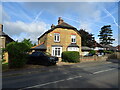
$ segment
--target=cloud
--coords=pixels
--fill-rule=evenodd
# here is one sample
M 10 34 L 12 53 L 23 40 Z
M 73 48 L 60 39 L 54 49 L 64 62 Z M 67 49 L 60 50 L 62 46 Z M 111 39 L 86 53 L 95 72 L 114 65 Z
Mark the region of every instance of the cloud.
M 4 22 L 4 28 L 5 32 L 9 33 L 10 36 L 14 38 L 13 39 L 21 41 L 22 40 L 25 38 L 30 38 L 33 42 L 37 42 L 37 38 L 44 32 L 49 29 L 47 28 L 51 26 L 50 25 L 45 23 L 41 21 L 42 22 L 32 23 L 26 23 L 21 21 L 13 22 L 6 22 L 8 21 Z
M 120 0 L 65 0 L 67 1 L 61 0 L 44 0 L 44 2 L 118 2 Z M 43 0 L 4 0 L 4 2 L 43 2 Z
M 97 8 L 98 10 L 98 5 L 101 6 L 97 3 L 93 3 L 95 4 L 88 2 L 80 2 L 82 3 L 74 2 L 70 3 L 72 2 L 59 2 L 61 3 L 55 2 L 48 2 L 50 3 L 46 2 L 45 3 L 43 2 L 33 2 L 35 3 L 31 2 L 33 3 L 27 2 L 29 3 L 23 3 L 25 7 L 26 8 L 32 11 L 39 11 L 39 10 L 44 8 L 46 12 L 47 12 L 57 15 L 65 15 L 66 13 L 70 13 L 74 12 L 81 15 L 81 16 L 86 17 L 84 16 L 89 16 L 94 18 L 94 15 L 96 12 L 99 17 L 98 13 L 99 15 Z M 68 12 L 69 11 L 71 12 Z
M 56 22 L 56 17 L 57 19 L 59 15 L 65 19 L 64 21 L 74 26 L 79 29 L 82 28 L 91 33 L 97 34 L 96 32 L 104 25 L 107 23 L 105 22 L 112 23 L 108 20 L 113 18 L 108 17 L 111 16 L 107 14 L 104 12 L 103 14 L 103 11 L 101 7 L 103 7 L 110 11 L 111 14 L 111 9 L 108 9 L 114 4 L 106 3 L 102 3 L 94 2 L 96 3 L 90 2 L 83 2 L 79 3 L 71 2 L 72 3 L 66 2 L 58 2 L 60 3 L 52 2 L 30 2 L 25 3 L 21 2 L 23 3 L 12 3 L 12 6 L 11 3 L 4 3 L 5 6 L 4 7 L 6 11 L 3 10 L 4 17 L 4 22 L 5 32 L 7 33 L 15 39 L 21 40 L 26 37 L 26 38 L 30 38 L 33 41 L 37 41 L 37 37 L 38 37 L 44 32 L 49 29 L 50 25 L 48 25 Z M 5 21 L 6 17 L 8 17 L 8 20 L 6 20 Z M 112 11 L 116 11 L 115 10 L 112 9 Z M 118 12 L 114 12 L 116 13 Z M 11 22 L 10 20 L 11 18 Z M 105 18 L 102 18 L 103 17 Z M 47 24 L 48 23 L 50 24 Z
M 0 5 L 0 23 L 2 23 L 2 5 Z
M 86 29 L 84 30 L 90 33 L 92 32 L 91 25 L 90 23 L 84 21 L 83 23 L 82 21 L 79 27 L 81 29 Z

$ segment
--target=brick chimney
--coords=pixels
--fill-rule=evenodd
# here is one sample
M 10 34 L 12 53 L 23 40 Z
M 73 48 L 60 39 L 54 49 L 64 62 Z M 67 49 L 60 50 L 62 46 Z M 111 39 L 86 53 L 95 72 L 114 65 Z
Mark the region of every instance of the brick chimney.
M 58 19 L 58 25 L 62 23 L 63 23 L 64 20 L 60 17 Z
M 53 24 L 52 23 L 51 28 L 54 28 L 56 26 Z
M 4 25 L 0 24 L 0 32 L 4 31 L 3 30 L 3 26 Z

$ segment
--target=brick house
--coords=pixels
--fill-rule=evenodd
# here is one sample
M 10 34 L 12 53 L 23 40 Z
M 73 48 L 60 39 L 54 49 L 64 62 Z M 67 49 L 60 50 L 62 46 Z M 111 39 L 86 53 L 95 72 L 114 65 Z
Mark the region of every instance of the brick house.
M 5 48 L 7 46 L 5 45 L 11 42 L 14 41 L 13 39 L 3 32 L 3 26 L 4 25 L 0 24 L 0 48 Z
M 3 26 L 4 25 L 0 24 L 0 49 L 7 47 L 6 46 L 6 44 L 11 43 L 9 42 L 15 41 L 13 39 L 3 32 Z M 8 62 L 8 52 L 4 52 L 4 58 L 1 54 L 3 52 L 0 52 L 0 56 L 0 60 L 5 59 L 6 61 L 4 62 Z
M 120 45 L 117 45 L 116 48 L 117 51 L 120 51 Z
M 52 56 L 61 57 L 61 53 L 64 51 L 78 51 L 80 54 L 81 56 L 81 37 L 77 29 L 74 27 L 70 25 L 65 22 L 64 21 L 60 16 L 58 19 L 58 25 L 56 25 L 56 26 L 52 24 L 51 29 L 47 31 L 42 35 L 38 38 L 38 45 L 33 47 L 32 46 L 32 50 L 40 51 L 44 51 L 49 52 Z

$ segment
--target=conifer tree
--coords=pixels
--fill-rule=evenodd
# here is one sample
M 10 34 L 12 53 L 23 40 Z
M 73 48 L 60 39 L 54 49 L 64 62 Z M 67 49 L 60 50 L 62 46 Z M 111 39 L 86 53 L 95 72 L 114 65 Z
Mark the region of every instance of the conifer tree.
M 113 35 L 111 34 L 113 34 L 111 29 L 111 25 L 106 25 L 102 27 L 100 32 L 98 36 L 99 36 L 100 44 L 107 45 L 114 44 L 112 43 L 115 39 L 112 38 Z

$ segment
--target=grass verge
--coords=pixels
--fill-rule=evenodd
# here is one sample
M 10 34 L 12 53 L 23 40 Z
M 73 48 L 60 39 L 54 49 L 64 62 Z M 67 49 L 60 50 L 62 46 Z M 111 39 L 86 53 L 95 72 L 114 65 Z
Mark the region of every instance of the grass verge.
M 6 71 L 9 70 L 8 63 L 3 63 L 2 66 L 2 71 Z

